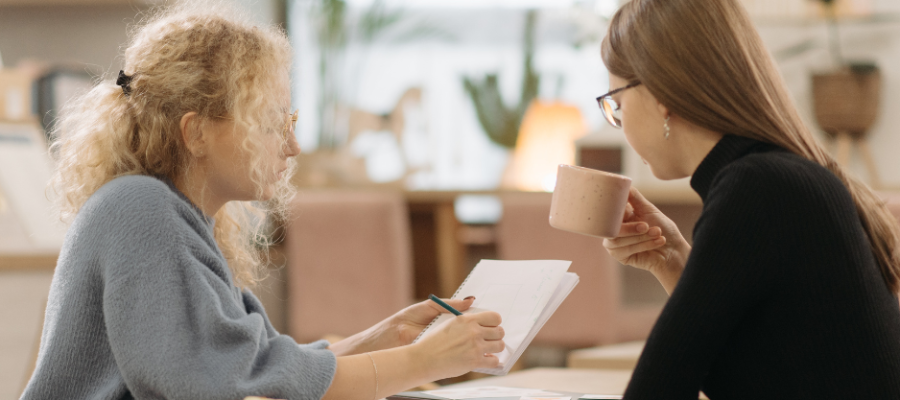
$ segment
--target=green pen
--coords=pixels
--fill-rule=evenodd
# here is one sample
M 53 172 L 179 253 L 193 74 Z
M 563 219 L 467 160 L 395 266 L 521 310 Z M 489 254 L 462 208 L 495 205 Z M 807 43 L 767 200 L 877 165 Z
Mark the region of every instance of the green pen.
M 436 296 L 432 294 L 429 297 L 430 299 L 445 309 L 457 316 L 463 315 L 462 313 L 443 301 Z

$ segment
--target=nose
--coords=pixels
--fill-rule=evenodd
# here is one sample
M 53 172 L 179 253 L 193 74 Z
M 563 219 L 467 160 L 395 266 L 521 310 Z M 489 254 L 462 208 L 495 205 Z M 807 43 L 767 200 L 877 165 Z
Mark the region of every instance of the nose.
M 299 154 L 301 150 L 298 142 L 293 132 L 286 136 L 288 136 L 284 144 L 284 153 L 286 157 L 293 157 Z

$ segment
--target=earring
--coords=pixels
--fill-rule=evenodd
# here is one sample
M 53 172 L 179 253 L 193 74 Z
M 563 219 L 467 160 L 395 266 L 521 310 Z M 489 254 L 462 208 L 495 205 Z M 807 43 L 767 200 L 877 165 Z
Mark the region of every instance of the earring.
M 665 132 L 664 137 L 667 141 L 668 140 L 670 135 L 670 128 L 668 124 L 670 117 L 667 116 L 664 123 L 664 128 Z

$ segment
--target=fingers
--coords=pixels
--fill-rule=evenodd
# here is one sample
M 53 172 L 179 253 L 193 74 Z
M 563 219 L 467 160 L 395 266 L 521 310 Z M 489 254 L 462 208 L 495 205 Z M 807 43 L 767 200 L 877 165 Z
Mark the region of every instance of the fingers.
M 497 341 L 486 342 L 487 346 L 485 347 L 483 357 L 480 358 L 478 368 L 497 368 L 500 364 L 499 359 L 497 355 L 505 350 L 506 346 L 504 342 L 499 340 Z
M 492 354 L 486 354 L 480 361 L 477 368 L 486 368 L 484 369 L 497 368 L 499 365 L 499 358 Z
M 628 201 L 630 203 L 633 205 L 639 205 L 650 204 L 638 190 L 635 186 L 631 186 L 629 190 Z
M 475 296 L 469 296 L 463 299 L 449 300 L 444 300 L 447 304 L 459 311 L 465 311 L 471 307 L 475 300 Z M 438 306 L 442 313 L 448 313 L 448 311 L 442 307 Z M 437 306 L 434 302 L 430 301 L 429 302 Z
M 505 332 L 501 326 L 496 326 L 498 327 L 483 328 L 482 333 L 483 331 L 482 337 L 486 340 L 490 341 L 494 341 L 501 340 L 505 336 Z
M 667 239 L 663 236 L 660 236 L 652 240 L 644 241 L 638 243 L 613 249 L 608 249 L 608 251 L 613 257 L 621 262 L 636 254 L 656 249 L 665 245 Z
M 634 208 L 630 203 L 626 203 L 626 207 L 624 215 L 623 221 L 629 221 L 633 219 L 635 217 Z
M 622 224 L 619 232 L 617 237 L 630 236 L 641 235 L 647 233 L 650 228 L 649 224 L 645 222 L 639 221 L 637 222 L 626 222 Z
M 638 243 L 657 239 L 661 236 L 662 232 L 661 228 L 657 227 L 651 227 L 646 233 L 632 236 L 622 236 L 614 238 L 608 238 L 603 240 L 603 246 L 608 249 L 615 249 L 632 245 Z
M 505 343 L 501 340 L 496 340 L 494 341 L 487 341 L 484 349 L 485 354 L 492 354 L 501 353 L 505 348 Z
M 634 207 L 635 213 L 640 214 L 642 210 L 654 210 L 657 208 L 651 203 L 633 186 L 629 189 L 628 202 Z
M 502 323 L 502 319 L 499 313 L 494 312 L 490 311 L 486 311 L 467 315 L 467 316 L 478 323 L 479 325 L 487 327 L 497 327 Z

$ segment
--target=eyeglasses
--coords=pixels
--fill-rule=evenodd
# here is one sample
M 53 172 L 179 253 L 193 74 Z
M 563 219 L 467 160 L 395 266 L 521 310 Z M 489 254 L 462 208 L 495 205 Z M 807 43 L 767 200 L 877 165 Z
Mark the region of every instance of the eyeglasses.
M 291 115 L 290 119 L 286 121 L 286 124 L 282 130 L 282 136 L 286 141 L 295 136 L 295 131 L 299 113 L 299 109 L 295 109 L 295 110 Z
M 299 114 L 299 109 L 295 109 L 295 110 L 286 121 L 285 125 L 282 129 L 281 134 L 283 139 L 286 141 L 295 136 L 294 135 Z M 215 118 L 230 120 L 234 120 L 234 118 L 221 116 Z
M 613 127 L 618 128 L 622 127 L 620 104 L 615 101 L 612 96 L 627 89 L 640 85 L 642 82 L 636 81 L 622 87 L 611 91 L 596 98 L 596 100 L 606 119 Z

